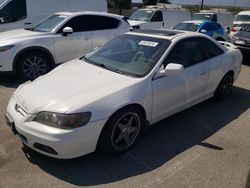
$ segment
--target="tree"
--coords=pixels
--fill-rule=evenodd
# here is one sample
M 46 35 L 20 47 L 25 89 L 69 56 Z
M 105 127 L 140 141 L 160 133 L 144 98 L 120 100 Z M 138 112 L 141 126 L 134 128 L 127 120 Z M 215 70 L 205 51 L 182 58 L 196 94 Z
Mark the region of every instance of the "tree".
M 131 1 L 133 0 L 107 0 L 108 6 L 110 8 L 121 8 L 130 9 L 131 7 Z
M 172 3 L 168 0 L 143 0 L 144 5 L 157 5 L 155 4 L 160 3 L 170 4 Z

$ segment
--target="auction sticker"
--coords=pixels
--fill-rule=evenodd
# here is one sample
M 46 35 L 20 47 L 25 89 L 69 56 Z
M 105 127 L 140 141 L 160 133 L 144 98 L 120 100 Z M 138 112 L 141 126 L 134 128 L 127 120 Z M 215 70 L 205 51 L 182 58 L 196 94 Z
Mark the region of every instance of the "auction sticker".
M 140 41 L 139 45 L 153 47 L 155 47 L 159 44 L 157 42 L 147 41 Z

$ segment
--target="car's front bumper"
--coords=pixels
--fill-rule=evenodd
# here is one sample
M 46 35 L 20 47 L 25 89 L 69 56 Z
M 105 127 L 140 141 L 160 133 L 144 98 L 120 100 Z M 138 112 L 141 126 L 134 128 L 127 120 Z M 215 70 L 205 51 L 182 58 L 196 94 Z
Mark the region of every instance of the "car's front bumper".
M 12 50 L 9 50 L 5 52 L 0 52 L 0 72 L 12 72 L 13 70 L 13 54 Z
M 24 144 L 42 154 L 56 158 L 68 159 L 78 157 L 95 151 L 97 144 L 101 131 L 107 120 L 106 119 L 94 122 L 89 123 L 82 127 L 75 129 L 67 130 L 51 127 L 32 121 L 35 116 L 24 112 L 20 109 L 15 108 L 16 104 L 17 104 L 16 100 L 12 97 L 9 102 L 6 115 L 9 122 L 8 123 L 11 127 L 14 133 L 16 133 Z

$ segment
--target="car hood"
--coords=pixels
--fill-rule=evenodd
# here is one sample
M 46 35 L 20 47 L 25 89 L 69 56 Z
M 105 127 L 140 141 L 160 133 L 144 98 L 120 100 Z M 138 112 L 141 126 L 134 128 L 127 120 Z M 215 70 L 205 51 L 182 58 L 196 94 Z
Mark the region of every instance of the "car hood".
M 128 20 L 128 21 L 131 26 L 135 26 L 140 25 L 146 23 L 146 21 L 132 20 Z
M 35 32 L 30 30 L 22 29 L 17 29 L 19 30 L 14 30 L 2 32 L 0 32 L 0 39 L 1 43 L 3 43 L 15 41 L 21 39 L 33 37 L 40 35 L 45 35 L 48 33 Z
M 41 111 L 51 111 L 61 113 L 65 113 L 77 105 L 85 106 L 91 103 L 117 91 L 123 89 L 136 82 L 137 78 L 130 77 L 116 73 L 82 61 L 83 60 L 74 60 L 58 67 L 46 75 L 38 78 L 35 81 L 24 84 L 19 87 L 14 94 L 14 96 L 20 105 L 30 114 L 35 114 Z

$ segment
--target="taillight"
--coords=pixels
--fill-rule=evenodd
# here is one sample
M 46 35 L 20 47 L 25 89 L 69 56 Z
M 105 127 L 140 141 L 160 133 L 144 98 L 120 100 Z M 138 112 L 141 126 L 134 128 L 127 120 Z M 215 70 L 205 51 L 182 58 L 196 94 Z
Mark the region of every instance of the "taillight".
M 237 31 L 235 27 L 234 26 L 231 30 L 231 32 L 236 32 Z

